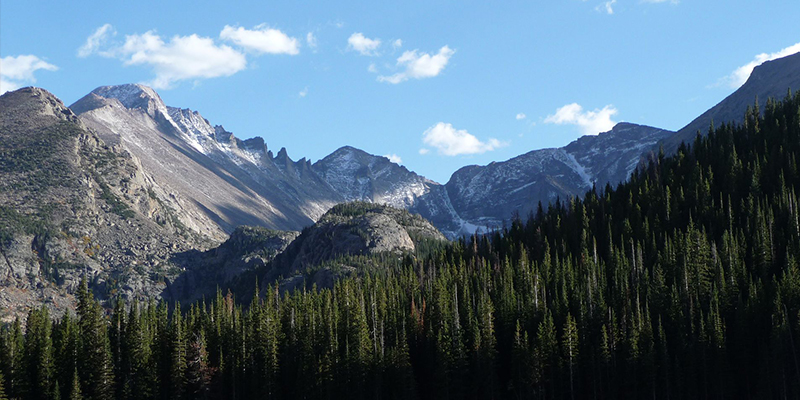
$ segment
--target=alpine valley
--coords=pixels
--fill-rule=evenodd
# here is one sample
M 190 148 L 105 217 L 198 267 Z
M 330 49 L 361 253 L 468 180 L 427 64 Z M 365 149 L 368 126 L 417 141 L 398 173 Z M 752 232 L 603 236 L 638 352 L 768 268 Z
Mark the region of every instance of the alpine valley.
M 341 257 L 383 253 L 409 255 L 459 237 L 502 229 L 516 216 L 527 218 L 559 200 L 564 203 L 593 189 L 602 193 L 627 180 L 634 170 L 665 151 L 667 156 L 714 124 L 742 122 L 746 109 L 755 103 L 763 108 L 769 98 L 784 98 L 788 88 L 800 88 L 800 53 L 757 66 L 746 84 L 678 132 L 630 123 L 619 123 L 611 131 L 583 137 L 561 148 L 534 150 L 505 161 L 462 167 L 443 185 L 388 160 L 346 145 L 315 163 L 305 158 L 294 161 L 284 147 L 274 154 L 267 143 L 280 143 L 280 137 L 241 139 L 192 110 L 165 105 L 154 89 L 138 84 L 99 87 L 68 107 L 46 90 L 29 86 L 0 96 L 0 302 L 3 321 L 9 321 L 42 302 L 58 314 L 73 307 L 81 277 L 89 277 L 89 286 L 101 300 L 116 297 L 194 301 L 213 294 L 217 288 L 251 290 L 252 277 L 287 288 L 316 284 L 328 288 L 340 276 L 359 273 Z

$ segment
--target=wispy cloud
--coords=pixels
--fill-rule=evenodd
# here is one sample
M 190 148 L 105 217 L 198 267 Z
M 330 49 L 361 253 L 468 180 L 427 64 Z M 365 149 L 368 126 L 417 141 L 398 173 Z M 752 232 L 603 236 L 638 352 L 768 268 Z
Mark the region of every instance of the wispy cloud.
M 595 135 L 610 130 L 616 123 L 610 118 L 619 111 L 612 105 L 608 105 L 601 109 L 596 109 L 592 111 L 584 111 L 583 107 L 576 103 L 571 103 L 557 109 L 556 113 L 545 118 L 544 122 L 559 125 L 575 125 L 579 127 L 583 135 Z
M 302 98 L 307 96 L 309 91 L 308 87 L 306 87 L 298 93 L 299 97 L 301 97 Z
M 107 23 L 95 30 L 95 32 L 87 38 L 86 42 L 77 51 L 77 56 L 83 58 L 87 57 L 95 52 L 99 51 L 100 47 L 105 45 L 109 38 L 117 34 L 112 25 Z
M 314 49 L 318 46 L 318 42 L 316 37 L 314 33 L 312 32 L 308 32 L 306 36 L 306 40 L 307 44 L 310 48 Z
M 240 27 L 234 27 L 226 25 L 220 33 L 220 38 L 230 42 L 249 51 L 259 54 L 284 54 L 295 55 L 299 54 L 299 40 L 289 36 L 280 30 L 268 27 L 263 24 L 256 26 L 253 30 Z
M 423 134 L 423 143 L 428 146 L 436 149 L 438 154 L 448 156 L 454 156 L 472 154 L 479 154 L 494 150 L 507 145 L 507 143 L 491 138 L 485 142 L 481 141 L 476 137 L 465 130 L 458 130 L 448 123 L 440 122 L 435 125 L 427 129 Z M 427 154 L 429 150 L 425 148 L 421 148 L 419 154 Z
M 367 38 L 362 33 L 358 32 L 352 34 L 348 39 L 348 48 L 352 49 L 358 52 L 362 55 L 369 56 L 375 56 L 379 55 L 377 51 L 381 44 L 381 40 L 377 38 L 373 39 Z
M 595 8 L 595 10 L 599 12 L 603 12 L 609 15 L 615 14 L 614 13 L 613 5 L 616 3 L 616 0 L 611 0 L 603 3 L 602 3 Z
M 731 74 L 721 79 L 716 86 L 727 86 L 736 89 L 743 85 L 747 80 L 755 67 L 767 61 L 773 60 L 791 55 L 800 52 L 800 42 L 773 53 L 762 53 L 755 56 L 752 61 L 735 69 Z
M 58 67 L 45 61 L 34 55 L 20 55 L 18 56 L 9 56 L 0 58 L 0 94 L 20 88 L 24 85 L 37 82 L 34 75 L 37 70 L 57 71 Z
M 445 68 L 455 51 L 447 46 L 443 46 L 436 54 L 421 53 L 416 50 L 404 52 L 397 60 L 397 66 L 404 68 L 404 70 L 393 75 L 387 76 L 379 76 L 378 80 L 382 82 L 387 82 L 393 84 L 397 84 L 410 79 L 420 79 L 434 77 L 438 75 Z
M 526 118 L 527 117 L 526 114 L 522 113 L 518 113 L 515 118 L 517 119 L 515 120 L 522 120 Z

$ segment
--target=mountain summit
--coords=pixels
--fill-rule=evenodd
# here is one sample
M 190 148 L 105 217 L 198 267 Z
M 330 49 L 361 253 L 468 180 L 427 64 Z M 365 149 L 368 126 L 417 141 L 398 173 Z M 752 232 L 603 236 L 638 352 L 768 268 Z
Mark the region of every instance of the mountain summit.
M 292 162 L 284 148 L 274 157 L 263 139 L 255 138 L 242 141 L 219 125 L 213 126 L 196 111 L 165 106 L 158 95 L 151 89 L 141 85 L 122 85 L 98 88 L 72 105 L 84 123 L 95 130 L 106 142 L 119 144 L 141 161 L 143 168 L 153 175 L 165 189 L 164 198 L 178 211 L 182 221 L 196 231 L 221 240 L 238 225 L 260 225 L 282 230 L 297 230 L 311 223 L 333 205 L 343 200 L 331 187 L 310 170 L 311 164 L 304 159 Z
M 663 142 L 664 149 L 669 153 L 674 152 L 682 141 L 691 144 L 698 133 L 705 135 L 712 123 L 718 125 L 722 123 L 742 123 L 746 109 L 757 103 L 762 111 L 768 99 L 783 99 L 789 90 L 800 88 L 800 52 L 789 56 L 765 62 L 755 67 L 747 81 L 739 88 L 719 103 L 696 118 L 677 132 L 677 134 Z

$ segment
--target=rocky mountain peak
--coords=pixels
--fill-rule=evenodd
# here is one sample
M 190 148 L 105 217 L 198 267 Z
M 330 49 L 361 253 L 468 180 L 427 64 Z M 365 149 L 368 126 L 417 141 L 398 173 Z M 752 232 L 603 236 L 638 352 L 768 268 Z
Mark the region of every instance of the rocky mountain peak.
M 167 115 L 169 114 L 167 108 L 158 94 L 151 88 L 147 86 L 139 84 L 121 84 L 123 85 L 102 86 L 95 89 L 90 93 L 106 98 L 112 98 L 117 100 L 125 107 L 131 109 L 141 109 L 153 117 L 157 111 Z
M 242 142 L 245 149 L 261 154 L 268 154 L 268 148 L 263 138 L 257 136 L 252 138 L 246 139 Z
M 293 166 L 293 162 L 289 156 L 287 151 L 285 147 L 282 147 L 275 158 L 275 162 L 277 166 L 285 170 L 290 170 Z
M 349 146 L 343 146 L 327 156 L 313 164 L 312 168 L 325 181 L 348 201 L 360 200 L 406 208 L 412 206 L 418 197 L 428 192 L 432 186 L 437 184 L 391 161 L 385 157 L 373 155 L 359 149 Z
M 339 204 L 331 208 L 312 226 L 304 230 L 298 238 L 287 247 L 286 251 L 278 255 L 264 281 L 269 281 L 280 275 L 288 276 L 301 270 L 342 256 L 372 254 L 383 252 L 413 252 L 418 244 L 427 240 L 447 240 L 430 222 L 418 215 L 412 214 L 406 210 L 368 202 L 352 202 Z
M 789 89 L 795 90 L 800 87 L 800 52 L 796 54 L 765 62 L 754 69 L 746 82 L 735 91 L 719 103 L 705 112 L 678 131 L 676 135 L 666 139 L 660 144 L 667 153 L 674 152 L 682 142 L 692 144 L 697 134 L 706 134 L 712 122 L 718 126 L 721 123 L 741 123 L 747 108 L 754 105 L 756 101 L 762 110 L 769 98 L 782 99 L 786 96 Z
M 19 117 L 26 120 L 35 119 L 48 119 L 52 116 L 64 121 L 78 122 L 77 117 L 73 111 L 64 105 L 63 102 L 50 92 L 44 89 L 36 87 L 27 87 L 15 91 L 11 91 L 2 95 L 3 101 L 4 117 L 0 124 L 5 125 L 12 125 L 19 122 Z
M 202 117 L 199 112 L 188 109 L 170 107 L 166 107 L 167 111 L 170 117 L 181 131 L 193 137 L 203 138 L 205 140 L 213 138 L 218 130 L 209 123 L 209 121 Z
M 755 67 L 752 72 L 745 85 L 753 85 L 762 82 L 780 82 L 796 80 L 800 67 L 800 51 L 798 53 L 774 60 L 767 61 L 762 64 Z

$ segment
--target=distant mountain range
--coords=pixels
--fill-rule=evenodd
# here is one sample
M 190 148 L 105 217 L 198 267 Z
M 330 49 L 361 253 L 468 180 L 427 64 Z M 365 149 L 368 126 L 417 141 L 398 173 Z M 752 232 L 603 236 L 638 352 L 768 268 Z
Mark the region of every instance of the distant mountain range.
M 643 152 L 674 132 L 624 122 L 597 136 L 585 136 L 563 148 L 535 150 L 507 161 L 461 168 L 443 186 L 382 157 L 373 155 L 349 146 L 343 147 L 313 164 L 305 159 L 293 162 L 284 147 L 275 156 L 261 137 L 242 141 L 219 125 L 213 126 L 196 111 L 166 106 L 151 88 L 134 84 L 100 87 L 70 106 L 82 122 L 106 142 L 128 151 L 140 162 L 143 170 L 157 182 L 160 199 L 172 207 L 184 225 L 203 235 L 220 241 L 238 225 L 258 225 L 281 230 L 298 230 L 318 219 L 327 209 L 340 202 L 359 200 L 406 208 L 430 220 L 450 238 L 499 227 L 516 212 L 524 214 L 534 209 L 540 201 L 547 203 L 558 197 L 565 199 L 586 191 L 594 184 L 617 183 L 625 179 L 636 166 Z
M 483 166 L 466 166 L 455 172 L 447 183 L 440 184 L 381 157 L 347 146 L 314 163 L 304 159 L 293 161 L 282 147 L 275 156 L 260 136 L 242 141 L 219 125 L 213 125 L 196 111 L 166 106 L 152 89 L 141 85 L 127 85 L 99 87 L 70 107 L 84 124 L 94 130 L 106 143 L 118 144 L 141 162 L 143 169 L 157 181 L 164 192 L 163 200 L 171 206 L 184 224 L 199 233 L 220 241 L 238 225 L 259 225 L 274 229 L 298 230 L 316 220 L 333 205 L 345 201 L 361 200 L 405 208 L 426 217 L 449 238 L 499 228 L 515 214 L 524 216 L 543 204 L 581 194 L 596 185 L 598 189 L 624 181 L 648 152 L 657 153 L 661 145 L 668 154 L 684 141 L 691 143 L 698 132 L 705 133 L 712 122 L 739 122 L 747 107 L 771 97 L 782 98 L 790 87 L 800 87 L 800 53 L 785 58 L 768 62 L 756 68 L 747 82 L 724 100 L 677 132 L 623 122 L 596 136 L 584 136 L 562 148 L 534 150 L 508 160 Z
M 0 97 L 0 278 L 0 309 L 45 301 L 64 304 L 76 286 L 78 277 L 89 273 L 95 292 L 109 297 L 117 293 L 152 296 L 167 293 L 176 300 L 191 287 L 212 287 L 253 268 L 253 254 L 259 254 L 261 267 L 288 248 L 315 259 L 308 246 L 315 246 L 310 233 L 300 236 L 306 244 L 291 245 L 298 233 L 240 233 L 229 237 L 241 224 L 283 231 L 299 231 L 315 223 L 337 203 L 356 201 L 385 205 L 419 214 L 449 238 L 499 228 L 516 214 L 524 216 L 541 204 L 578 195 L 626 180 L 641 161 L 663 148 L 668 152 L 714 123 L 739 122 L 748 106 L 784 96 L 789 88 L 800 88 L 800 53 L 756 67 L 746 84 L 676 133 L 642 125 L 619 123 L 610 131 L 594 136 L 585 136 L 561 148 L 535 150 L 502 162 L 462 167 L 444 184 L 437 183 L 386 159 L 346 145 L 315 163 L 306 159 L 292 160 L 284 147 L 274 154 L 261 137 L 242 140 L 191 110 L 166 106 L 153 89 L 137 84 L 99 87 L 67 108 L 51 93 L 39 88 L 24 88 Z M 344 230 L 332 226 L 330 217 L 315 229 L 319 232 L 347 232 L 370 226 L 362 240 L 392 243 L 401 223 L 360 223 Z M 239 253 L 235 245 L 252 234 L 272 249 L 269 258 L 249 247 Z M 186 259 L 195 260 L 205 267 L 187 274 Z M 397 221 L 407 221 L 408 217 L 381 209 Z M 182 288 L 170 290 L 170 281 Z

